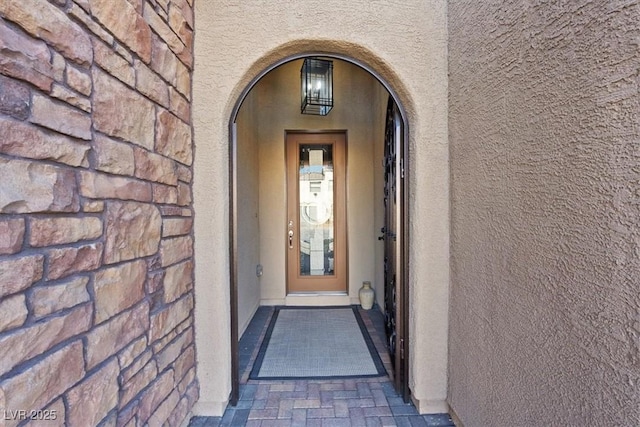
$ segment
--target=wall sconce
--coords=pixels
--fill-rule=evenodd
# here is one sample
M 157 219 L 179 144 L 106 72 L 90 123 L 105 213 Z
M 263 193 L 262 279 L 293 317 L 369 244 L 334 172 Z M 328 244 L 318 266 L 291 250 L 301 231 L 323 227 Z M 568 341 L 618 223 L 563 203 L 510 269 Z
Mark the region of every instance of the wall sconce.
M 302 114 L 327 115 L 333 106 L 333 78 L 332 74 L 333 68 L 333 61 L 311 57 L 305 59 L 301 71 L 301 98 L 302 96 L 301 111 Z

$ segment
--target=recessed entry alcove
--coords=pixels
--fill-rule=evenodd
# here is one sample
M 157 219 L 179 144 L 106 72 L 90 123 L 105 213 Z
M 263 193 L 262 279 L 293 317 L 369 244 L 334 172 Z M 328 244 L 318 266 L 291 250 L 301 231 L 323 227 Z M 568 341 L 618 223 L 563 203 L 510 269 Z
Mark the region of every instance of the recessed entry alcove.
M 364 280 L 372 282 L 376 291 L 377 308 L 385 312 L 385 257 L 389 267 L 395 267 L 404 249 L 402 235 L 390 239 L 386 247 L 382 229 L 385 225 L 386 197 L 394 226 L 404 227 L 402 182 L 398 173 L 405 142 L 404 126 L 400 111 L 389 91 L 371 72 L 352 62 L 336 57 L 327 56 L 333 67 L 333 107 L 327 115 L 301 114 L 301 71 L 304 59 L 296 58 L 283 62 L 260 77 L 243 99 L 232 127 L 232 183 L 235 231 L 230 238 L 234 243 L 235 288 L 232 286 L 232 301 L 237 302 L 237 331 L 240 336 L 259 305 L 324 306 L 358 304 L 358 289 Z M 406 314 L 400 306 L 399 314 L 390 305 L 386 311 L 394 318 Z M 393 281 L 389 272 L 389 286 L 402 286 L 403 280 Z M 397 251 L 384 257 L 388 245 L 397 246 Z M 385 131 L 393 148 L 385 150 Z M 389 324 L 406 324 L 404 319 Z
M 415 179 L 409 156 L 412 101 L 406 89 L 392 69 L 366 50 L 356 46 L 354 51 L 365 58 L 358 59 L 346 54 L 344 43 L 335 44 L 337 53 L 320 52 L 312 49 L 314 41 L 292 42 L 252 65 L 258 70 L 242 77 L 233 90 L 232 102 L 226 106 L 228 126 L 221 135 L 229 145 L 214 145 L 215 151 L 225 159 L 216 163 L 225 173 L 217 173 L 210 162 L 201 171 L 210 173 L 201 183 L 217 176 L 213 189 L 226 191 L 215 194 L 224 198 L 215 208 L 225 207 L 225 211 L 214 214 L 212 218 L 196 219 L 196 233 L 211 233 L 198 227 L 215 219 L 220 224 L 226 224 L 223 239 L 228 239 L 228 248 L 211 258 L 228 265 L 228 277 L 217 275 L 210 288 L 198 287 L 197 292 L 223 295 L 230 304 L 223 309 L 229 314 L 220 326 L 228 329 L 209 331 L 210 327 L 201 325 L 199 339 L 210 333 L 229 343 L 230 354 L 219 353 L 222 349 L 211 349 L 212 358 L 207 358 L 208 349 L 201 350 L 199 361 L 201 371 L 210 366 L 213 374 L 221 374 L 211 362 L 217 357 L 227 361 L 229 389 L 233 401 L 233 384 L 237 381 L 236 354 L 233 347 L 259 305 L 345 305 L 358 303 L 358 291 L 364 281 L 370 281 L 375 289 L 377 306 L 384 310 L 385 262 L 385 243 L 381 229 L 385 226 L 385 130 L 389 128 L 387 118 L 396 122 L 394 152 L 396 156 L 397 200 L 393 219 L 398 226 L 398 259 L 398 285 L 405 286 L 397 326 L 405 333 L 402 383 L 408 395 L 420 406 L 420 388 L 410 384 L 422 365 L 410 366 L 413 345 L 408 339 L 411 306 L 421 299 L 420 292 L 410 295 L 409 279 L 412 266 L 408 262 L 411 251 L 409 239 L 411 203 L 420 197 L 409 197 L 410 182 Z M 344 223 L 345 279 L 342 289 L 298 292 L 288 284 L 287 269 L 291 262 L 287 258 L 290 217 L 288 210 L 287 136 L 341 134 L 345 141 L 344 164 Z M 333 61 L 334 106 L 326 116 L 301 114 L 300 73 L 304 57 L 321 57 Z M 422 412 L 447 412 L 443 390 L 441 399 L 422 399 Z M 195 200 L 211 206 L 212 193 L 203 186 L 195 189 Z M 438 309 L 429 315 L 441 317 L 441 327 L 434 331 L 438 341 L 446 337 L 446 319 Z M 203 413 L 215 412 L 220 405 L 212 401 L 208 411 L 206 400 L 201 398 L 199 410 Z M 214 318 L 216 313 L 196 309 L 196 318 Z M 196 268 L 196 279 L 209 267 Z M 205 143 L 196 150 L 211 150 Z M 419 352 L 419 359 L 434 356 Z M 442 348 L 442 356 L 446 355 L 446 338 Z M 209 384 L 201 386 L 206 395 Z M 210 245 L 205 239 L 199 239 L 206 246 Z M 440 363 L 446 367 L 445 356 Z M 199 133 L 196 126 L 196 146 Z M 429 385 L 439 387 L 444 382 Z M 224 249 L 211 247 L 214 252 Z

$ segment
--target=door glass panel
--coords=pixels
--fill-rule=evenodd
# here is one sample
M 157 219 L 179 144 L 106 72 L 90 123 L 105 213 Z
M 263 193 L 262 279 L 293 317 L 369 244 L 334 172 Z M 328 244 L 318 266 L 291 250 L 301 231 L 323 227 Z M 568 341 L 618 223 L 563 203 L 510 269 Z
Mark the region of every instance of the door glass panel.
M 298 174 L 299 178 L 300 270 L 300 276 L 329 276 L 334 275 L 334 191 L 333 168 L 333 147 L 330 143 L 325 145 L 317 144 L 300 145 L 299 154 L 300 161 Z

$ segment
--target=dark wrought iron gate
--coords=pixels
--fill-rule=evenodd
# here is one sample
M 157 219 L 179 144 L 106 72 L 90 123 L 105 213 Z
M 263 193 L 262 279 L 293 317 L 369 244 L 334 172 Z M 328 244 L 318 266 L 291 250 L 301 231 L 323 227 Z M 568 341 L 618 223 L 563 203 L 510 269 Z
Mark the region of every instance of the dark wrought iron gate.
M 384 272 L 385 286 L 384 310 L 385 314 L 385 328 L 387 339 L 387 346 L 390 354 L 394 372 L 394 384 L 397 391 L 404 397 L 405 401 L 409 399 L 409 393 L 407 375 L 407 334 L 405 310 L 406 310 L 404 280 L 402 273 L 403 251 L 403 201 L 402 182 L 404 175 L 402 122 L 398 108 L 391 96 L 387 105 L 384 151 L 384 188 L 385 222 L 381 237 L 385 242 Z

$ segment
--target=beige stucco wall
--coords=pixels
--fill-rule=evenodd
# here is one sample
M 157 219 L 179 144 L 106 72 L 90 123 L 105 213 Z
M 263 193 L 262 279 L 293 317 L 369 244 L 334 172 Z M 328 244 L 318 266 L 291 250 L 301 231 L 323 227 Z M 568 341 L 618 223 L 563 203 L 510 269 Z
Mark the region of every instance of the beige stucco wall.
M 640 426 L 640 340 L 639 175 L 640 153 L 638 149 L 640 114 L 638 28 L 640 5 L 636 2 L 611 0 L 604 2 L 564 2 L 562 7 L 542 1 L 485 3 L 471 0 L 449 3 L 450 134 L 452 175 L 452 291 L 450 345 L 450 404 L 467 427 L 495 425 Z
M 228 213 L 228 123 L 235 103 L 243 90 L 255 76 L 270 65 L 291 55 L 307 52 L 322 51 L 348 56 L 374 69 L 398 95 L 400 102 L 408 112 L 412 167 L 409 173 L 412 247 L 410 269 L 411 314 L 410 383 L 413 394 L 422 412 L 445 410 L 448 312 L 449 248 L 447 112 L 446 5 L 444 1 L 410 1 L 403 4 L 371 2 L 367 0 L 349 1 L 330 0 L 322 3 L 298 2 L 295 8 L 287 1 L 243 3 L 242 7 L 206 1 L 196 2 L 196 22 L 193 118 L 195 143 L 194 182 L 196 281 L 196 333 L 201 399 L 195 411 L 202 413 L 221 413 L 230 391 Z

